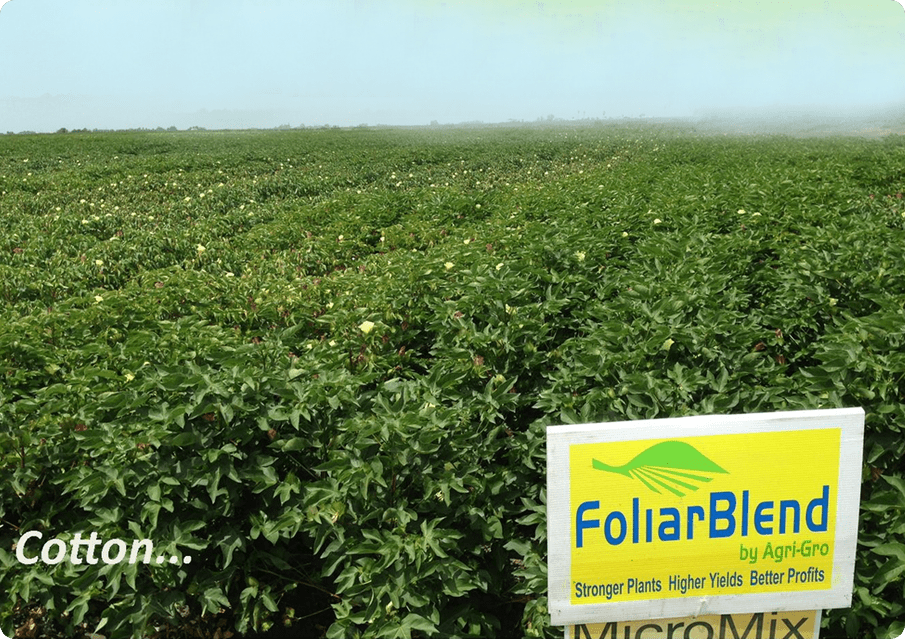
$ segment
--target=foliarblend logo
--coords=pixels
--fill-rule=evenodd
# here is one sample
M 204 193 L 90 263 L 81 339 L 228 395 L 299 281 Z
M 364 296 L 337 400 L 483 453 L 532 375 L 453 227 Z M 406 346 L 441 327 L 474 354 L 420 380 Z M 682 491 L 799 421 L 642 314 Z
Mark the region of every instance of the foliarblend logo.
M 623 466 L 613 467 L 593 458 L 592 463 L 594 469 L 623 475 L 640 481 L 649 489 L 658 494 L 662 494 L 658 486 L 680 497 L 699 488 L 695 483 L 710 482 L 715 474 L 727 474 L 729 473 L 689 444 L 679 441 L 666 441 L 652 446 L 639 454 Z

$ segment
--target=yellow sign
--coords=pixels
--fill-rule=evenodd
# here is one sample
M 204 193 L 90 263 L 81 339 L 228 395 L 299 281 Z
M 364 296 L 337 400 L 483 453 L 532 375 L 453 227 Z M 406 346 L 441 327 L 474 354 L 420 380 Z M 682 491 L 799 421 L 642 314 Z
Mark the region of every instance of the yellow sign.
M 647 421 L 548 427 L 548 499 L 549 595 L 554 625 L 568 625 L 612 619 L 650 619 L 728 613 L 847 607 L 851 601 L 860 488 L 864 412 L 859 408 L 728 416 L 706 416 Z
M 710 615 L 693 618 L 677 618 L 623 622 L 615 622 L 577 625 L 566 628 L 565 639 L 655 639 L 818 639 L 821 611 L 792 611 L 767 613 Z
M 676 597 L 828 589 L 832 582 L 840 429 L 830 429 L 572 445 L 570 449 L 571 505 L 575 525 L 571 556 L 572 604 Z M 809 455 L 812 450 L 822 451 L 817 459 Z

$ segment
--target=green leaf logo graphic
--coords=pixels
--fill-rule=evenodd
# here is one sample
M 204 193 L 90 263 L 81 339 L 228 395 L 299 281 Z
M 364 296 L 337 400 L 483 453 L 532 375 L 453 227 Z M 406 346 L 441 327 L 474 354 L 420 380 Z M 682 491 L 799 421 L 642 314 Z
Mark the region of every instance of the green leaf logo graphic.
M 695 491 L 699 488 L 694 482 L 702 483 L 712 481 L 712 474 L 729 474 L 725 470 L 687 443 L 678 441 L 668 441 L 654 445 L 639 454 L 627 464 L 618 467 L 610 466 L 593 458 L 592 464 L 595 469 L 619 474 L 639 480 L 653 492 L 660 493 L 659 486 L 682 498 L 689 491 Z

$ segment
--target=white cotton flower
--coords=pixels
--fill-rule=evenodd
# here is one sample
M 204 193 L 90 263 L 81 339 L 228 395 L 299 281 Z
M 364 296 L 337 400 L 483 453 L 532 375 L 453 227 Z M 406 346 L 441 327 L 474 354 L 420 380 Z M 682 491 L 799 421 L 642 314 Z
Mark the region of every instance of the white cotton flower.
M 444 265 L 446 270 L 449 270 L 453 268 L 454 266 L 455 265 L 451 262 L 446 262 Z

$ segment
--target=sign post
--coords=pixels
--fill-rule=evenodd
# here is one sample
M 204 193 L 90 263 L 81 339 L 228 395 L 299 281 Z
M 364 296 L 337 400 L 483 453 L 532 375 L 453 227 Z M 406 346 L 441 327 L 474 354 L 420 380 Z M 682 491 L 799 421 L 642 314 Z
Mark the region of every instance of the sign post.
M 716 623 L 739 625 L 732 615 L 754 614 L 755 624 L 783 618 L 779 613 L 847 607 L 851 604 L 860 494 L 864 412 L 859 408 L 721 416 L 700 416 L 614 423 L 555 426 L 547 428 L 548 496 L 549 603 L 553 624 L 573 627 L 631 621 L 688 618 L 717 615 Z M 684 638 L 693 620 L 684 619 L 681 633 L 672 635 Z

